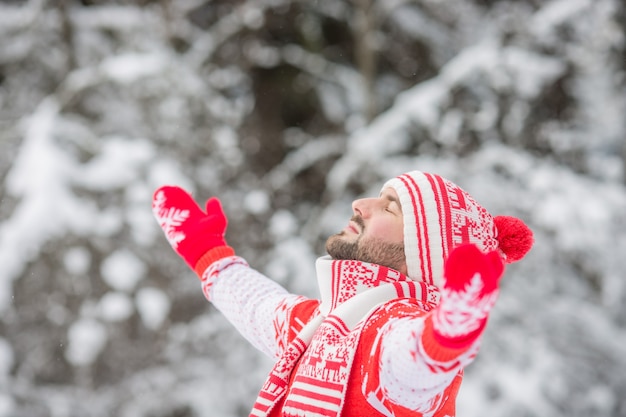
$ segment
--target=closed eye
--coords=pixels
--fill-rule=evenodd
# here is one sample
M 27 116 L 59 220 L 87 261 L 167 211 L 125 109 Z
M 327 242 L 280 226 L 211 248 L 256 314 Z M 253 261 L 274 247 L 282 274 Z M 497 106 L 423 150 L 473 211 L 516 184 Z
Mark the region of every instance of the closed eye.
M 396 206 L 393 205 L 393 202 L 390 203 L 385 206 L 385 211 L 395 215 L 399 215 L 401 214 L 401 210 Z
M 399 201 L 395 194 L 388 191 L 383 191 L 379 197 L 386 199 L 387 203 L 385 207 L 385 210 L 397 215 L 402 215 L 402 210 Z

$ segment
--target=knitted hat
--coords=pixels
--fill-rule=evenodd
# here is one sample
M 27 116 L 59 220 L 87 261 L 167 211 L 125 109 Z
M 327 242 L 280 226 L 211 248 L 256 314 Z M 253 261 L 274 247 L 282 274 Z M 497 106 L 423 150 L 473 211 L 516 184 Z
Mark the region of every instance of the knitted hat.
M 532 231 L 518 218 L 506 216 L 493 217 L 468 194 L 454 183 L 437 175 L 416 171 L 412 171 L 387 181 L 382 188 L 392 187 L 398 195 L 403 214 L 405 252 L 407 267 L 407 274 L 410 278 L 439 286 L 442 282 L 444 261 L 452 249 L 464 243 L 476 244 L 484 253 L 498 249 L 507 263 L 515 262 L 525 256 L 533 244 Z

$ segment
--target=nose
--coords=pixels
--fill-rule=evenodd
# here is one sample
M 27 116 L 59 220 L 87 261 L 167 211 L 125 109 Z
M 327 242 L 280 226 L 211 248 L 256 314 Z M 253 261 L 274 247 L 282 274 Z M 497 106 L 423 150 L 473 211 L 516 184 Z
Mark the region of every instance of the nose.
M 375 206 L 377 199 L 373 198 L 364 198 L 362 199 L 358 199 L 353 201 L 352 206 L 353 212 L 363 218 L 366 218 L 370 216 Z

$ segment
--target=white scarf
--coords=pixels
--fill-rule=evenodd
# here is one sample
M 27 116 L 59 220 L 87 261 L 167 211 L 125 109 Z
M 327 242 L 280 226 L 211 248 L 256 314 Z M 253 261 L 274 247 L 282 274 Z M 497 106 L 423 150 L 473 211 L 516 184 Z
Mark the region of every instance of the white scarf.
M 267 416 L 275 405 L 287 394 L 283 409 L 284 416 L 291 416 L 340 415 L 356 349 L 358 345 L 363 325 L 379 305 L 396 298 L 416 298 L 425 302 L 438 303 L 439 293 L 435 286 L 413 281 L 397 271 L 379 265 L 355 261 L 338 261 L 326 256 L 318 259 L 316 263 L 317 277 L 321 295 L 320 313 L 308 322 L 288 346 L 274 366 L 261 390 L 250 416 Z M 289 388 L 289 379 L 299 360 L 298 372 Z

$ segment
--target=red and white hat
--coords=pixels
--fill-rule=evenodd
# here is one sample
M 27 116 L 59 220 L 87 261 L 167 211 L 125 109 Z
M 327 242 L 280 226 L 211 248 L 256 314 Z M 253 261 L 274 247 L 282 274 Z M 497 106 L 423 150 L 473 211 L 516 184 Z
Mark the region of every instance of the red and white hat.
M 466 192 L 452 182 L 437 175 L 416 171 L 412 171 L 387 181 L 382 188 L 392 187 L 398 195 L 403 213 L 404 227 L 404 242 L 408 276 L 413 279 L 440 286 L 442 282 L 444 262 L 451 250 L 461 244 L 472 243 L 485 252 L 498 249 L 507 263 L 514 262 L 524 257 L 533 244 L 533 233 L 520 219 L 508 216 L 499 216 L 493 217 Z

